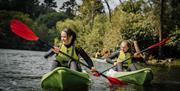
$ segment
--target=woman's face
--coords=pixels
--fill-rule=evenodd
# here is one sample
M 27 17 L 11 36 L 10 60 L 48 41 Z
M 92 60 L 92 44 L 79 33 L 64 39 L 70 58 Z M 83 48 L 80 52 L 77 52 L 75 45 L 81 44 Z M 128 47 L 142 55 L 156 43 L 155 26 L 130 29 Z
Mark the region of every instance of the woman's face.
M 127 52 L 129 48 L 128 45 L 128 43 L 124 42 L 122 42 L 121 45 L 121 49 L 123 52 Z
M 65 45 L 69 45 L 71 43 L 72 37 L 73 36 L 68 36 L 66 32 L 62 31 L 61 34 L 61 39 L 63 44 Z

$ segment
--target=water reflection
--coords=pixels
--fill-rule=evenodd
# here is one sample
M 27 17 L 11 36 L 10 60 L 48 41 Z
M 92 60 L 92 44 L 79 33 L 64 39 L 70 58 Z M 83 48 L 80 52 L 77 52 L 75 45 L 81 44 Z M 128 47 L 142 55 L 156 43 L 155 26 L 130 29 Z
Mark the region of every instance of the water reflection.
M 44 59 L 43 56 L 46 52 L 29 51 L 11 50 L 0 49 L 0 91 L 43 91 L 40 85 L 41 76 L 46 73 L 50 71 L 52 59 L 48 59 L 48 60 Z M 125 85 L 121 86 L 115 86 L 110 88 L 107 79 L 102 77 L 95 77 L 91 75 L 92 81 L 88 91 L 179 91 L 180 89 L 180 67 L 178 66 L 145 66 L 144 64 L 144 67 L 148 67 L 152 68 L 154 76 L 154 78 L 151 84 L 152 85 L 144 86 L 140 86 L 132 84 Z M 106 69 L 112 65 L 106 63 L 102 62 L 95 62 L 95 65 L 100 72 Z M 83 91 L 83 89 L 82 89 L 78 91 Z
M 150 85 L 142 86 L 137 85 L 133 84 L 129 84 L 125 86 L 122 86 L 111 88 L 111 91 L 179 91 L 180 89 L 180 67 L 176 66 L 170 66 L 170 68 L 165 66 L 162 67 L 158 66 L 150 66 L 153 70 L 154 78 Z

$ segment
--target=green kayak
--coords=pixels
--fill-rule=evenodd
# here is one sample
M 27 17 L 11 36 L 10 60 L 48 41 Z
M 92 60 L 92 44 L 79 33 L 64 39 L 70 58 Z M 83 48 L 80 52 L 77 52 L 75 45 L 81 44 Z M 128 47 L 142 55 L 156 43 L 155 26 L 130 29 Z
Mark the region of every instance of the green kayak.
M 42 78 L 41 81 L 41 87 L 46 90 L 53 91 L 68 91 L 72 89 L 74 90 L 75 89 L 87 88 L 87 90 L 90 83 L 90 79 L 89 75 L 85 72 L 82 72 L 74 71 L 64 67 L 59 67 L 50 72 L 45 74 Z
M 106 73 L 106 75 L 114 77 L 127 82 L 130 83 L 136 84 L 139 85 L 145 85 L 150 83 L 153 78 L 153 74 L 151 68 L 143 68 L 145 69 L 136 70 L 138 71 L 124 72 L 117 72 L 113 70 L 110 70 L 110 71 Z

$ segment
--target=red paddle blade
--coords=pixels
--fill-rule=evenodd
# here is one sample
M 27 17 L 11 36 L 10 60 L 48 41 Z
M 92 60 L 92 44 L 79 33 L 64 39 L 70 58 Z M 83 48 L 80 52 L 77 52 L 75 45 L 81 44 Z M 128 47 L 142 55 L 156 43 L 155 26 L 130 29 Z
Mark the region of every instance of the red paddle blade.
M 31 32 L 33 31 L 26 25 L 20 21 L 16 19 L 12 19 L 14 20 L 11 20 L 10 25 L 12 31 L 17 35 L 27 40 L 33 40 L 37 41 L 39 38 L 33 33 L 35 32 Z
M 153 48 L 157 46 L 160 46 L 167 43 L 170 39 L 171 38 L 167 38 L 165 39 L 164 39 L 160 42 L 148 47 L 149 49 Z
M 127 83 L 123 81 L 116 78 L 110 77 L 108 76 L 107 78 L 109 82 L 113 85 L 123 85 Z
M 111 85 L 125 85 L 127 83 L 123 81 L 116 78 L 110 77 L 98 72 L 98 71 L 94 74 L 93 75 L 98 77 L 101 76 L 105 77 L 105 78 L 109 80 L 107 81 L 109 81 Z

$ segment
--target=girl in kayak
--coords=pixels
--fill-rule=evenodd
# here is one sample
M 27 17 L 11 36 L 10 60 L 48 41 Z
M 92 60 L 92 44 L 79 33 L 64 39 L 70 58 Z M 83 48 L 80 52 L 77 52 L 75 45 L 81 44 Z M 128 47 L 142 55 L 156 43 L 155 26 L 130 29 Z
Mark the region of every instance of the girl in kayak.
M 133 61 L 134 61 L 135 57 L 136 58 L 142 57 L 140 56 L 140 52 L 139 54 L 138 52 L 133 55 L 132 54 L 130 49 L 130 45 L 128 41 L 126 40 L 122 41 L 122 42 L 120 46 L 120 50 L 117 51 L 113 53 L 109 56 L 106 58 L 106 62 L 116 65 L 116 68 L 113 70 L 118 71 L 123 71 L 123 68 L 126 68 L 128 71 L 132 71 L 137 70 L 137 69 Z M 117 56 L 117 60 L 116 61 L 112 61 L 112 59 L 116 58 Z
M 80 55 L 83 58 L 91 69 L 91 71 L 94 71 L 95 73 L 96 70 L 91 59 L 87 54 L 81 47 L 76 45 L 75 43 L 76 39 L 76 33 L 72 30 L 69 28 L 65 28 L 61 33 L 61 37 L 62 45 L 60 47 L 56 47 L 56 45 L 49 54 L 45 56 L 45 58 L 49 58 L 47 57 L 54 55 L 52 54 L 56 54 L 56 60 L 53 61 L 53 65 L 52 69 L 56 68 L 57 67 L 65 67 L 69 68 L 73 70 L 82 71 L 81 68 L 80 64 L 77 61 L 81 60 L 79 58 Z M 59 51 L 63 51 L 62 52 L 67 54 L 75 59 L 77 60 L 72 60 L 72 59 L 60 53 L 59 52 Z

